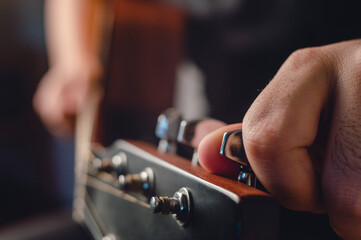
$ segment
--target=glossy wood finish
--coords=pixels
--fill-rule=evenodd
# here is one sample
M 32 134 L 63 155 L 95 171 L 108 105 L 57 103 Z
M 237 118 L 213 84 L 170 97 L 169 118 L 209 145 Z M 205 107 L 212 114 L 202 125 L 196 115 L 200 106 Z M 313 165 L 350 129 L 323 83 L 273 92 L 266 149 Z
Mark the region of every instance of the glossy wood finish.
M 267 198 L 271 198 L 270 195 L 257 189 L 248 186 L 235 180 L 231 179 L 218 175 L 210 173 L 198 165 L 194 165 L 188 160 L 173 154 L 166 153 L 162 153 L 158 152 L 156 147 L 150 144 L 144 142 L 136 141 L 128 141 L 132 144 L 153 155 L 171 164 L 204 180 L 232 192 L 241 198 L 243 197 L 258 196 Z
M 103 83 L 104 97 L 100 109 L 97 137 L 98 142 L 107 145 L 120 138 L 143 139 L 154 136 L 153 131 L 158 114 L 173 104 L 174 85 L 177 66 L 182 56 L 183 35 L 184 27 L 184 13 L 180 9 L 155 1 L 138 1 L 120 0 L 114 2 L 114 24 L 108 57 L 106 57 L 106 75 Z

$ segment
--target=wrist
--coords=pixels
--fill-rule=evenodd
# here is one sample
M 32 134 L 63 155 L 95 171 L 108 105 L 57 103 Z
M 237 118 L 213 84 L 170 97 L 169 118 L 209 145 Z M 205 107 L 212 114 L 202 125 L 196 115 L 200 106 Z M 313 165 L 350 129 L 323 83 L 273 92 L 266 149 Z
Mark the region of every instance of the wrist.
M 98 82 L 101 77 L 103 73 L 103 66 L 100 60 L 97 56 L 85 56 L 81 57 L 76 57 L 67 59 L 67 60 L 55 62 L 49 67 L 49 72 L 54 72 L 60 75 L 65 76 L 61 78 L 63 81 L 75 81 L 73 80 L 81 81 Z

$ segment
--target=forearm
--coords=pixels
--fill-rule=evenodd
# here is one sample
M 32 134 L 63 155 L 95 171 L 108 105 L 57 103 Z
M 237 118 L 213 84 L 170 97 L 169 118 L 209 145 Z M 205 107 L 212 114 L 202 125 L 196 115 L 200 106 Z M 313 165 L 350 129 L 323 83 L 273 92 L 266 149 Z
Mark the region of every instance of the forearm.
M 55 65 L 68 66 L 72 66 L 77 65 L 86 59 L 98 58 L 101 38 L 102 9 L 101 1 L 97 0 L 47 0 L 45 5 L 46 35 L 46 40 L 48 49 L 49 63 L 51 67 Z

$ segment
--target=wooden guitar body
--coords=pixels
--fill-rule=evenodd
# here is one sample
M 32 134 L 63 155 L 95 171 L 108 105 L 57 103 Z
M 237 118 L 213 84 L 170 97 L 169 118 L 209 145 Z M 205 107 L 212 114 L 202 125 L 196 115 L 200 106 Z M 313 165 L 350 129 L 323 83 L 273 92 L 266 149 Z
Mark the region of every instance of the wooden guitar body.
M 154 1 L 116 0 L 109 8 L 110 14 L 114 14 L 112 25 L 111 36 L 109 40 L 109 46 L 105 48 L 105 77 L 103 82 L 104 94 L 100 107 L 99 121 L 97 125 L 102 127 L 96 129 L 95 140 L 104 144 L 109 145 L 119 138 L 136 139 L 149 139 L 153 134 L 157 116 L 165 109 L 172 106 L 174 95 L 174 86 L 177 64 L 181 61 L 185 13 L 177 8 Z

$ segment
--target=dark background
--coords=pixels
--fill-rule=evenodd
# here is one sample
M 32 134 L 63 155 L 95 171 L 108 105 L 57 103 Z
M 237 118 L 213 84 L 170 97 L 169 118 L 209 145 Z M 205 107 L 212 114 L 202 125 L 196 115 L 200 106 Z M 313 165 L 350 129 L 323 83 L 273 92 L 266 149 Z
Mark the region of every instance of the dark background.
M 68 187 L 64 189 L 67 184 L 60 184 L 63 178 L 70 183 L 73 179 L 72 162 L 72 153 L 71 142 L 67 141 L 62 142 L 56 141 L 49 136 L 32 108 L 32 97 L 39 81 L 47 69 L 47 62 L 44 38 L 43 17 L 43 0 L 0 0 L 0 7 L 0 140 L 0 227 L 22 218 L 48 211 L 70 203 L 72 190 Z M 71 166 L 64 171 L 66 176 L 58 176 L 54 170 L 64 168 Z M 64 160 L 59 162 L 52 156 L 56 156 L 55 152 L 60 152 Z

